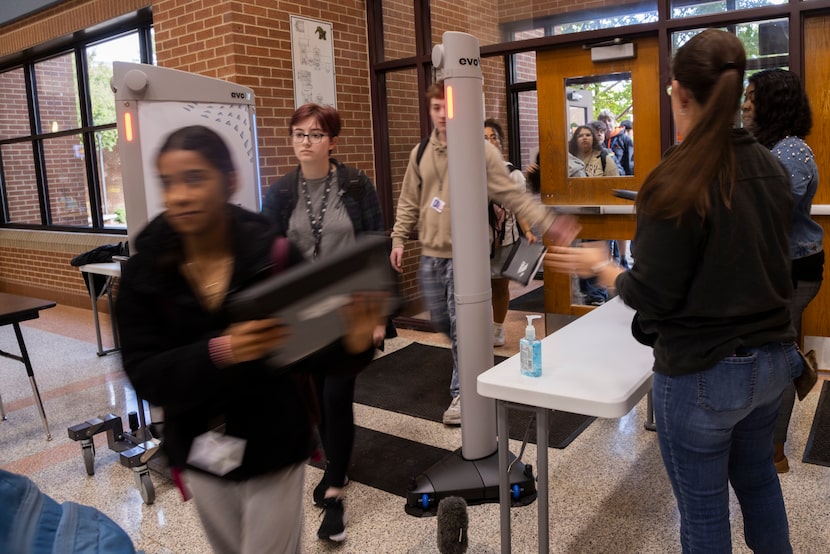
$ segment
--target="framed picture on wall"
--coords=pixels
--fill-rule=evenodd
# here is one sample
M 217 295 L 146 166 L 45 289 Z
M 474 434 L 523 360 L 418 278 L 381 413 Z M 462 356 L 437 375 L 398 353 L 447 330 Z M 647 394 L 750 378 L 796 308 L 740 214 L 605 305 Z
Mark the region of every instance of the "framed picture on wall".
M 336 96 L 332 23 L 290 15 L 290 22 L 294 84 L 295 108 L 310 102 L 336 107 Z

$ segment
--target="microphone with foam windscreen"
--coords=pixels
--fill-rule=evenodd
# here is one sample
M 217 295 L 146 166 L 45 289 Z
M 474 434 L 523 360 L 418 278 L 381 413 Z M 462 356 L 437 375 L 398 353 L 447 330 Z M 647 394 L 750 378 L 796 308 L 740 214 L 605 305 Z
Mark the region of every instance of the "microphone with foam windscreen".
M 462 554 L 467 551 L 468 543 L 468 522 L 467 505 L 463 497 L 451 496 L 440 500 L 437 511 L 437 546 L 441 554 Z

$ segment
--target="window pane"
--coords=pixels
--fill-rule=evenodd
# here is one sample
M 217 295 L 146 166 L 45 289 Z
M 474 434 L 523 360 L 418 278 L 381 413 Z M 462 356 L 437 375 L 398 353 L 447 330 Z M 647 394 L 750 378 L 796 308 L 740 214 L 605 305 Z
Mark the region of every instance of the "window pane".
M 593 3 L 574 1 L 565 3 L 561 2 L 553 2 L 541 3 L 536 0 L 519 0 L 515 2 L 499 2 L 498 20 L 503 41 L 525 40 L 539 36 L 549 36 L 574 33 L 599 29 L 621 27 L 658 21 L 657 0 L 633 0 L 605 3 L 609 5 L 597 7 L 585 7 Z M 541 29 L 542 35 L 531 34 Z
M 91 223 L 87 190 L 87 175 L 84 161 L 85 155 L 80 135 L 69 135 L 61 137 L 44 140 L 43 144 L 46 173 L 51 209 L 52 224 L 89 227 Z
M 671 7 L 671 18 L 683 18 L 694 17 L 716 13 L 776 5 L 788 4 L 788 0 L 713 0 L 709 1 L 693 0 L 672 0 Z
M 3 186 L 8 203 L 10 223 L 33 224 L 38 225 L 42 223 L 41 219 L 33 158 L 32 143 L 23 143 L 7 144 L 0 146 L 3 168 Z
M 108 228 L 126 229 L 123 187 L 120 159 L 117 142 L 117 130 L 100 131 L 95 133 L 96 154 L 102 199 L 104 226 Z
M 384 56 L 386 60 L 392 60 L 410 57 L 416 55 L 414 4 L 411 0 L 383 0 L 382 9 L 384 44 Z
M 787 67 L 789 63 L 789 31 L 787 18 L 740 24 L 728 29 L 721 29 L 733 31 L 741 40 L 747 53 L 747 72 L 756 71 L 760 69 Z M 693 29 L 676 32 L 672 34 L 672 54 L 692 37 L 704 29 Z
M 64 131 L 70 129 L 77 129 L 81 126 L 75 67 L 75 59 L 71 53 L 35 64 L 35 74 L 37 95 L 41 128 L 40 132 L 44 133 Z
M 521 166 L 524 170 L 532 163 L 536 162 L 536 156 L 539 150 L 538 108 L 537 91 L 532 91 L 518 92 L 518 114 L 520 133 L 520 146 Z
M 536 51 L 519 52 L 513 55 L 513 60 L 515 67 L 515 83 L 528 82 L 532 82 L 536 80 Z M 544 36 L 544 29 L 535 29 L 529 31 L 516 33 L 513 40 L 523 40 L 540 37 Z
M 154 65 L 157 65 L 156 50 L 156 44 L 154 31 L 154 27 L 151 27 L 150 30 L 150 39 L 149 39 L 151 51 L 151 59 L 147 63 Z
M 27 136 L 31 135 L 28 114 L 28 107 L 23 68 L 0 73 L 0 121 L 0 140 L 5 139 Z
M 110 87 L 110 80 L 112 76 L 112 62 L 117 61 L 140 63 L 140 51 L 139 38 L 137 32 L 128 35 L 90 46 L 86 50 L 90 96 L 92 108 L 93 125 L 101 125 L 115 122 L 115 111 L 114 96 Z
M 386 84 L 389 125 L 388 124 L 393 205 L 397 205 L 400 189 L 411 151 L 421 141 L 419 102 L 425 101 L 423 93 L 419 90 L 416 71 L 412 70 L 386 73 Z

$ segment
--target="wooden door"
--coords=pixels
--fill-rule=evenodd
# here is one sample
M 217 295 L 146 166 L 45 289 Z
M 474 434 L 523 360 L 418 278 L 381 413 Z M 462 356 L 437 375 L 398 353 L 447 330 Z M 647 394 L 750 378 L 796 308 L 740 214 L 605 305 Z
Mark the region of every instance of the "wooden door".
M 830 128 L 827 124 L 830 113 L 830 64 L 827 60 L 830 53 L 830 16 L 820 16 L 805 19 L 803 29 L 804 74 L 803 78 L 812 109 L 813 121 L 812 132 L 806 139 L 814 153 L 819 172 L 819 187 L 813 202 L 813 217 L 824 228 L 824 249 L 826 257 L 824 273 L 824 283 L 818 294 L 809 305 L 803 316 L 802 331 L 804 336 L 830 337 L 830 275 L 830 185 Z M 817 211 L 824 215 L 816 215 Z
M 542 200 L 545 204 L 561 206 L 584 206 L 586 211 L 625 211 L 633 202 L 613 196 L 612 189 L 638 190 L 647 175 L 659 162 L 662 150 L 660 140 L 661 106 L 669 106 L 660 96 L 665 94 L 665 87 L 660 84 L 658 42 L 656 37 L 634 38 L 635 57 L 630 59 L 596 62 L 591 60 L 591 50 L 580 45 L 537 53 L 537 85 L 539 105 L 540 159 L 543 180 L 541 186 Z M 634 124 L 635 175 L 622 177 L 569 178 L 567 174 L 569 129 L 567 88 L 572 84 L 589 81 L 593 78 L 619 78 L 630 77 Z M 633 238 L 635 223 L 634 214 L 595 215 L 587 213 L 580 215 L 584 238 L 625 240 Z M 545 309 L 547 313 L 568 314 L 584 314 L 590 307 L 571 303 L 571 281 L 569 276 L 545 272 Z M 597 208 L 600 206 L 620 206 L 620 210 Z

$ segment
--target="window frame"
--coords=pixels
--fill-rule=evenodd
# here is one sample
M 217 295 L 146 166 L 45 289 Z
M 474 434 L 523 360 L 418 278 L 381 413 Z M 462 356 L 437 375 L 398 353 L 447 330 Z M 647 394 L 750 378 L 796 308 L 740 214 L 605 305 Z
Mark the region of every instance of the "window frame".
M 34 177 L 37 190 L 40 215 L 40 224 L 12 222 L 3 170 L 2 152 L 0 158 L 0 228 L 43 230 L 67 232 L 126 234 L 126 227 L 105 227 L 102 184 L 95 144 L 96 133 L 116 128 L 116 122 L 95 125 L 92 120 L 93 116 L 87 59 L 87 49 L 103 42 L 134 33 L 138 34 L 140 62 L 149 64 L 153 63 L 152 11 L 149 7 L 86 30 L 42 44 L 20 53 L 0 59 L 0 74 L 22 68 L 26 91 L 26 97 L 30 135 L 0 139 L 0 147 L 11 144 L 31 143 L 34 166 Z M 86 176 L 86 192 L 89 203 L 89 225 L 80 226 L 53 223 L 52 204 L 47 177 L 45 140 L 64 137 L 70 135 L 81 135 L 85 154 L 83 162 Z M 55 132 L 41 128 L 38 105 L 37 84 L 34 71 L 38 63 L 66 55 L 74 56 L 80 119 L 80 127 Z

